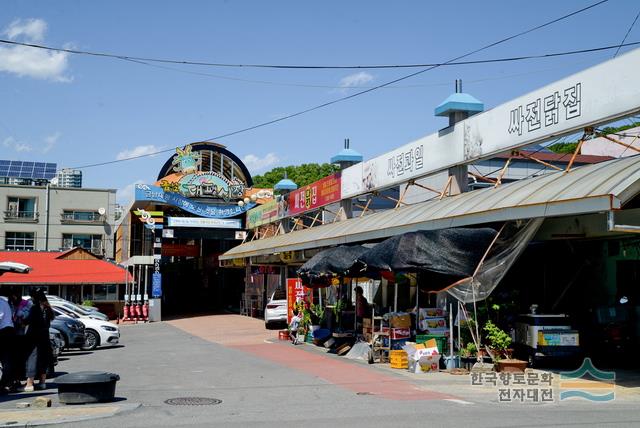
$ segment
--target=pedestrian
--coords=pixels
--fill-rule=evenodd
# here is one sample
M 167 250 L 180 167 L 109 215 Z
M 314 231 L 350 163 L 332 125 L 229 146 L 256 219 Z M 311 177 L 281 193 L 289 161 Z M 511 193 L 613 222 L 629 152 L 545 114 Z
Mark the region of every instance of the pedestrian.
M 15 370 L 14 369 L 15 360 L 13 357 L 16 349 L 15 334 L 15 330 L 13 322 L 13 311 L 9 300 L 10 290 L 7 286 L 0 288 L 0 366 L 2 370 L 0 372 L 0 393 L 5 393 L 9 391 L 13 384 Z
M 356 330 L 362 333 L 363 318 L 369 315 L 369 304 L 363 292 L 363 288 L 360 286 L 356 286 L 355 289 L 356 296 L 355 300 L 355 304 L 356 320 L 357 325 Z
M 300 326 L 302 319 L 298 309 L 294 307 L 293 311 L 293 315 L 291 321 L 289 325 L 289 330 L 290 338 L 295 346 L 300 343 L 298 335 L 299 334 Z
M 39 378 L 38 389 L 46 389 L 46 374 L 53 356 L 49 336 L 49 327 L 54 315 L 50 305 L 42 289 L 38 288 L 29 293 L 33 302 L 26 321 L 26 327 L 25 340 L 27 348 L 26 376 L 27 381 L 23 391 L 30 392 L 34 390 L 34 379 Z

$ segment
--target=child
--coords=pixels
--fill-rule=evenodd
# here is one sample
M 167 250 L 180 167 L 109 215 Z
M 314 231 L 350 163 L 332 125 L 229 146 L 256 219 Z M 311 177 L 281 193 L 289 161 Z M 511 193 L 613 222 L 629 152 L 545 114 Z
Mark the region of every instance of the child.
M 289 325 L 289 334 L 293 344 L 296 345 L 299 343 L 298 335 L 298 331 L 302 318 L 299 313 L 298 309 L 293 309 L 293 316 Z

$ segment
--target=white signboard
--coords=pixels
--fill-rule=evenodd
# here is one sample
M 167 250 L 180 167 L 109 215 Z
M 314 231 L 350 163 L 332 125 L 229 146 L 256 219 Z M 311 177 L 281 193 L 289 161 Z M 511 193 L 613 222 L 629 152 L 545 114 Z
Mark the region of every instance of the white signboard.
M 210 218 L 188 217 L 168 217 L 168 227 L 190 227 L 213 228 L 222 228 L 241 229 L 241 219 L 226 219 Z
M 342 174 L 342 197 L 349 197 L 392 186 L 455 166 L 494 156 L 502 152 L 523 147 L 573 133 L 586 127 L 608 122 L 640 111 L 640 48 L 546 86 L 540 89 L 458 123 L 454 126 L 412 142 L 390 152 L 344 170 Z

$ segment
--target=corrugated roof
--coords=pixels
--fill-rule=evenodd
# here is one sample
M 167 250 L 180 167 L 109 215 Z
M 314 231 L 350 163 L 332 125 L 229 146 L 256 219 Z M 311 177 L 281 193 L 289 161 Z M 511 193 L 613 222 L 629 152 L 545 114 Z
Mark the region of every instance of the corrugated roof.
M 0 261 L 11 261 L 25 264 L 33 268 L 28 274 L 6 273 L 0 277 L 0 284 L 110 284 L 125 283 L 129 273 L 124 269 L 110 262 L 98 259 L 84 260 L 64 258 L 68 252 L 52 251 L 0 251 Z
M 619 208 L 640 192 L 640 155 L 576 168 L 567 173 L 559 171 L 528 179 L 445 198 L 441 200 L 432 200 L 347 220 L 244 243 L 228 251 L 219 258 L 223 260 L 269 254 L 277 252 L 298 250 L 380 239 L 415 230 L 428 230 L 471 225 L 497 221 L 542 217 L 549 217 L 599 212 Z

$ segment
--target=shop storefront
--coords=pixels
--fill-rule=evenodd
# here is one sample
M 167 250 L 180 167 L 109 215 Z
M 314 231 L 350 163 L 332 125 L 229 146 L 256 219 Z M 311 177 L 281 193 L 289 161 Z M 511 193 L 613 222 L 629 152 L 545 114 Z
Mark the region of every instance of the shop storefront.
M 178 150 L 162 167 L 155 182 L 136 186 L 135 200 L 131 203 L 129 211 L 118 228 L 116 251 L 117 261 L 127 266 L 134 279 L 126 288 L 124 298 L 135 314 L 139 307 L 149 303 L 162 306 L 162 314 L 209 312 L 231 308 L 237 309 L 240 304 L 245 272 L 241 269 L 222 270 L 219 266 L 218 256 L 244 240 L 244 215 L 247 210 L 272 199 L 272 192 L 267 189 L 253 189 L 251 176 L 242 161 L 222 146 L 212 143 L 197 143 Z

